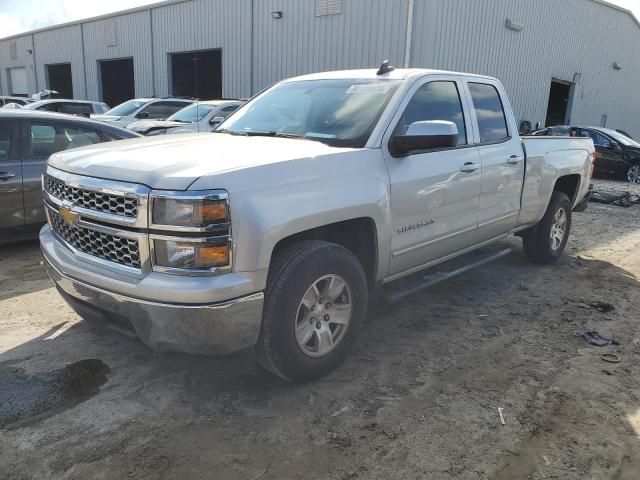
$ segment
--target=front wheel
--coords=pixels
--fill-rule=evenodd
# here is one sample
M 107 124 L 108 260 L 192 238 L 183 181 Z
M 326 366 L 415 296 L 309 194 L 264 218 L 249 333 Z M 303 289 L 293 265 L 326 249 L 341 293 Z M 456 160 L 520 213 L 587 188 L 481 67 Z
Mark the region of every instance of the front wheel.
M 568 196 L 564 193 L 555 191 L 552 195 L 549 205 L 541 221 L 529 231 L 523 234 L 523 245 L 525 253 L 533 262 L 540 264 L 550 264 L 556 262 L 561 255 L 567 243 L 571 226 L 571 204 Z
M 300 382 L 317 378 L 336 368 L 347 356 L 351 350 L 366 314 L 367 300 L 367 283 L 364 271 L 358 259 L 348 250 L 338 245 L 322 241 L 302 241 L 282 251 L 274 261 L 267 282 L 262 327 L 256 350 L 259 363 L 269 371 L 288 381 Z
M 640 164 L 638 164 L 630 166 L 627 172 L 626 178 L 629 183 L 640 184 Z

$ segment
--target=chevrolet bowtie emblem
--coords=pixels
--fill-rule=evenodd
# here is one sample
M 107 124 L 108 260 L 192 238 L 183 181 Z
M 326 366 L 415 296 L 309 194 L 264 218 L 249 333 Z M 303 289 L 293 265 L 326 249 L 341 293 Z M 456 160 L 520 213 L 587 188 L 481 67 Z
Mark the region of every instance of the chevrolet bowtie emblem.
M 59 214 L 65 223 L 69 225 L 73 225 L 78 224 L 79 214 L 72 211 L 70 207 L 59 207 Z

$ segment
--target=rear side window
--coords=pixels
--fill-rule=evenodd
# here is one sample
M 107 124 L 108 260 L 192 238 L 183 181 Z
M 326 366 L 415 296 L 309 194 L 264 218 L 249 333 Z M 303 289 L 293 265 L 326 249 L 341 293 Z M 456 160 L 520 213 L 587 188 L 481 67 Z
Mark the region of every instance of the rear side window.
M 61 151 L 102 142 L 99 136 L 95 131 L 84 128 L 64 125 L 46 124 L 31 124 L 30 129 L 31 159 L 45 159 L 54 153 Z
M 237 105 L 231 105 L 233 106 L 228 106 L 223 108 L 217 112 L 215 116 L 217 117 L 221 117 L 225 118 L 235 111 L 238 107 Z
M 11 159 L 12 137 L 12 129 L 10 123 L 6 122 L 0 122 L 0 161 Z
M 468 83 L 477 119 L 481 143 L 502 141 L 508 137 L 508 132 L 505 114 L 501 100 L 497 90 L 493 85 L 477 83 Z
M 189 105 L 189 103 L 183 102 L 166 102 L 167 113 L 167 117 L 173 115 L 173 114 Z
M 455 82 L 449 81 L 434 81 L 421 86 L 416 92 L 408 104 L 397 128 L 396 132 L 404 133 L 412 123 L 420 121 L 427 121 L 442 120 L 452 122 L 456 124 L 458 131 L 458 145 L 463 145 L 467 144 L 466 130 L 465 125 L 463 111 L 459 94 Z
M 60 109 L 60 112 L 70 114 L 77 115 L 88 116 L 92 113 L 90 104 L 72 103 L 63 103 Z

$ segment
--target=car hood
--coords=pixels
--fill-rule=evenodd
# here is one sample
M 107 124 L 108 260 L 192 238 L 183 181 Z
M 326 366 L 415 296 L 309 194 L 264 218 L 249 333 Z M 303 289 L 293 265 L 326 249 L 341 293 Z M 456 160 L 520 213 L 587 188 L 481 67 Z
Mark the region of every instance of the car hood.
M 173 136 L 146 137 L 92 145 L 54 154 L 49 158 L 48 165 L 70 173 L 106 179 L 138 183 L 156 189 L 185 190 L 200 177 L 218 174 L 271 164 L 306 158 L 311 158 L 351 150 L 331 147 L 316 141 L 297 139 L 234 136 L 226 134 L 186 134 Z
M 173 127 L 191 125 L 188 123 L 165 120 L 142 120 L 131 123 L 127 128 L 132 130 L 141 131 L 145 131 L 152 128 L 169 128 Z
M 106 122 L 110 121 L 114 122 L 119 120 L 123 117 L 119 116 L 102 114 L 91 114 L 90 117 L 91 119 L 99 121 L 106 121 Z

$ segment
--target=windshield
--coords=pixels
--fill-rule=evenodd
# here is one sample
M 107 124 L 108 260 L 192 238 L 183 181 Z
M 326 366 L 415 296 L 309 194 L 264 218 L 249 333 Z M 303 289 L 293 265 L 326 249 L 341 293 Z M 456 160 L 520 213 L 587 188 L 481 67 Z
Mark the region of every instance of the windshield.
M 396 80 L 339 79 L 337 80 L 316 80 L 287 82 L 276 85 L 239 110 L 221 125 L 217 132 L 246 135 L 262 135 L 296 137 L 319 141 L 334 146 L 360 148 L 364 146 L 380 116 L 400 83 Z
M 640 147 L 640 143 L 639 143 L 620 133 L 616 131 L 608 129 L 601 129 L 602 132 L 608 135 L 618 142 L 626 146 Z
M 212 110 L 219 105 L 201 104 L 194 104 L 180 110 L 168 118 L 167 120 L 188 123 L 192 123 L 201 120 Z
M 123 103 L 106 112 L 107 115 L 120 116 L 127 116 L 133 113 L 138 109 L 143 106 L 146 102 L 138 101 L 134 100 L 130 100 Z

